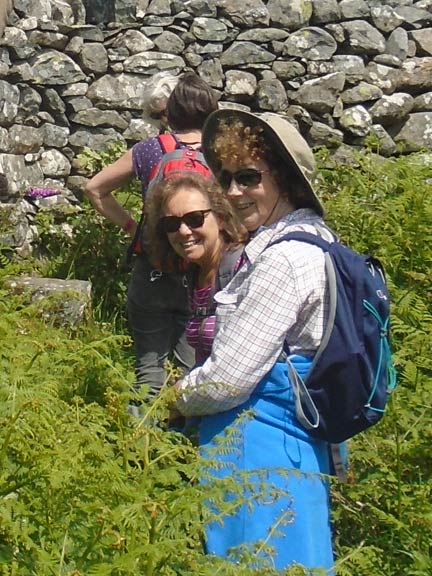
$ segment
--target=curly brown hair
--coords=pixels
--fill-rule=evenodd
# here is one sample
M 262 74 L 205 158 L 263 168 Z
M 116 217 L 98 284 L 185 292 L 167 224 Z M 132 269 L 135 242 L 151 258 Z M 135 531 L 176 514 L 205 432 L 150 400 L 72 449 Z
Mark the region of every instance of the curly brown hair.
M 199 174 L 193 173 L 189 175 L 178 176 L 163 181 L 154 187 L 146 207 L 146 218 L 150 255 L 151 259 L 156 262 L 162 271 L 177 270 L 181 268 L 181 259 L 173 249 L 166 234 L 159 225 L 160 220 L 163 216 L 168 201 L 181 189 L 197 190 L 207 197 L 212 211 L 224 225 L 221 231 L 224 240 L 228 247 L 241 244 L 246 241 L 247 233 L 236 217 L 229 202 L 216 181 L 206 178 Z
M 237 119 L 231 122 L 223 120 L 219 123 L 212 147 L 221 167 L 225 163 L 241 168 L 251 161 L 264 160 L 269 166 L 271 175 L 276 183 L 281 195 L 297 208 L 309 206 L 309 193 L 305 188 L 303 183 L 291 166 L 286 163 L 267 139 L 263 129 L 258 126 L 249 126 Z

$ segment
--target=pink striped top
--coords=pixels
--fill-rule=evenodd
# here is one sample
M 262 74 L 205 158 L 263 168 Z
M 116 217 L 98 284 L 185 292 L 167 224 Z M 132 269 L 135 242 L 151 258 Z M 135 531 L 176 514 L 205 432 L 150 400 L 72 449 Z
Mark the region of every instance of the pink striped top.
M 191 301 L 192 317 L 188 322 L 186 328 L 186 335 L 188 343 L 196 350 L 196 362 L 201 363 L 205 361 L 210 354 L 214 337 L 215 319 L 215 306 L 213 302 L 213 287 L 210 285 L 203 288 L 195 288 L 191 296 Z M 207 315 L 210 311 L 211 315 Z

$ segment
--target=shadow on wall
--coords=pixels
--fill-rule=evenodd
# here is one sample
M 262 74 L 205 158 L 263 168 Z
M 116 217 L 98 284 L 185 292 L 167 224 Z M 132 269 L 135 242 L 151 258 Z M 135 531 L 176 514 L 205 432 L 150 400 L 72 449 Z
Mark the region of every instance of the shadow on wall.
M 86 23 L 94 25 L 111 22 L 115 21 L 115 4 L 116 0 L 82 0 L 86 10 Z

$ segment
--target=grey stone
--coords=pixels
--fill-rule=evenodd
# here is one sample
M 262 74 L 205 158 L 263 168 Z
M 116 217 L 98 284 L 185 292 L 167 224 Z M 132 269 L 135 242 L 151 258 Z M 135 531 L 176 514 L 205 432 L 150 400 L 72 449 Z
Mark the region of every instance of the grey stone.
M 163 70 L 167 70 L 176 75 L 182 71 L 185 65 L 183 58 L 177 55 L 145 51 L 131 56 L 123 62 L 125 72 L 129 72 L 135 74 L 144 74 L 148 75 L 156 73 Z
M 345 42 L 346 36 L 345 30 L 341 24 L 328 24 L 324 26 L 325 30 L 332 35 L 335 40 L 338 44 L 341 44 Z
M 317 146 L 325 146 L 329 148 L 339 147 L 342 144 L 344 135 L 342 131 L 331 127 L 321 122 L 313 122 L 313 123 L 307 136 L 307 140 L 310 146 L 314 147 Z
M 370 101 L 377 100 L 383 96 L 382 90 L 378 87 L 372 84 L 362 81 L 356 86 L 345 91 L 341 94 L 341 98 L 343 103 L 349 105 L 358 104 L 364 102 Z
M 8 175 L 8 179 L 9 191 L 11 195 L 16 195 L 31 186 L 35 186 L 40 185 L 43 181 L 43 174 L 39 166 L 36 162 L 26 162 L 24 155 L 0 154 L 0 172 Z
M 245 64 L 272 62 L 276 57 L 270 52 L 251 42 L 240 41 L 242 42 L 235 42 L 225 51 L 221 55 L 220 61 L 223 66 L 235 66 Z
M 332 22 L 339 22 L 341 14 L 339 6 L 337 0 L 312 0 L 313 12 L 312 10 L 311 24 L 326 24 Z
M 342 0 L 339 2 L 339 6 L 341 13 L 341 18 L 345 20 L 368 18 L 370 15 L 370 8 L 365 0 Z
M 432 23 L 432 13 L 427 10 L 417 8 L 410 6 L 401 6 L 395 8 L 396 13 L 407 23 L 411 25 L 416 28 L 429 25 Z
M 397 148 L 396 144 L 384 127 L 379 124 L 373 124 L 370 129 L 370 137 L 372 137 L 376 140 L 376 144 L 371 148 L 382 156 L 386 156 L 387 157 L 393 155 L 397 152 Z
M 282 112 L 288 108 L 288 98 L 284 86 L 279 80 L 275 79 L 276 80 L 261 80 L 259 81 L 256 95 L 258 104 L 261 109 L 276 112 Z
M 62 97 L 75 96 L 84 96 L 87 92 L 89 85 L 84 82 L 77 82 L 75 84 L 59 88 L 60 94 L 61 92 Z
M 84 45 L 84 39 L 78 36 L 72 37 L 64 49 L 64 52 L 69 55 L 74 56 L 75 56 L 79 55 Z
M 42 97 L 37 91 L 32 88 L 24 85 L 20 87 L 20 93 L 18 113 L 16 118 L 20 120 L 20 121 L 31 115 L 35 115 L 39 112 L 42 101 Z
M 66 280 L 51 278 L 45 278 L 25 276 L 21 276 L 8 280 L 7 287 L 12 293 L 17 294 L 29 293 L 32 302 L 38 302 L 41 304 L 43 313 L 42 315 L 45 320 L 63 326 L 73 326 L 82 322 L 91 305 L 91 282 L 82 280 Z M 49 307 L 49 299 L 54 297 L 53 305 Z
M 402 65 L 398 78 L 398 89 L 401 91 L 405 91 L 414 94 L 425 92 L 432 90 L 432 57 L 426 57 L 422 58 L 417 58 L 407 59 Z
M 129 124 L 128 128 L 123 132 L 123 136 L 126 140 L 136 142 L 152 137 L 157 136 L 159 131 L 159 127 L 158 123 L 150 120 L 142 119 L 132 119 Z
M 109 48 L 108 47 L 107 52 L 109 63 L 113 63 L 122 62 L 128 58 L 130 54 L 127 48 L 123 47 L 118 47 L 120 48 Z
M 372 21 L 375 27 L 383 33 L 387 33 L 391 32 L 399 26 L 404 22 L 404 18 L 398 15 L 396 11 L 392 7 L 383 5 L 383 6 L 375 7 L 371 8 Z
M 120 130 L 124 130 L 127 128 L 128 124 L 117 111 L 110 110 L 101 110 L 97 108 L 87 108 L 72 114 L 70 118 L 71 121 L 77 124 L 94 127 L 111 127 Z
M 102 44 L 90 42 L 89 43 L 85 43 L 79 55 L 79 61 L 83 70 L 88 73 L 93 73 L 98 75 L 103 74 L 108 70 L 108 56 L 106 48 Z
M 338 72 L 315 79 L 304 82 L 297 91 L 288 93 L 289 98 L 295 103 L 311 111 L 318 113 L 326 113 L 331 112 L 336 103 L 337 99 L 344 88 L 345 80 L 345 73 Z
M 375 56 L 374 55 L 373 61 L 379 64 L 382 64 L 386 66 L 389 66 L 397 68 L 401 66 L 402 62 L 399 58 L 393 55 L 382 53 L 384 54 L 379 54 Z
M 62 127 L 47 123 L 46 123 L 39 129 L 42 135 L 43 141 L 43 145 L 47 147 L 63 148 L 67 145 L 70 132 L 69 127 Z
M 152 15 L 165 16 L 171 16 L 170 0 L 151 0 L 149 4 L 147 9 L 146 14 Z
M 181 38 L 177 35 L 169 31 L 165 31 L 155 39 L 155 45 L 160 52 L 164 52 L 174 54 L 182 54 L 185 49 L 185 44 Z
M 369 62 L 366 67 L 364 77 L 365 81 L 375 85 L 381 89 L 384 94 L 390 94 L 394 92 L 398 86 L 400 72 L 394 68 L 373 62 Z
M 128 54 L 136 54 L 140 52 L 144 52 L 154 48 L 154 42 L 147 37 L 144 33 L 138 30 L 130 29 L 121 33 L 112 40 L 109 44 L 110 47 L 115 48 L 120 48 L 125 49 Z M 158 35 L 164 31 L 161 29 Z
M 198 39 L 204 41 L 209 41 L 222 42 L 226 40 L 228 31 L 226 25 L 218 20 L 217 19 L 200 17 L 202 18 L 195 18 L 190 29 L 191 33 Z
M 68 97 L 67 100 L 67 107 L 69 114 L 75 113 L 92 108 L 92 103 L 90 99 L 86 97 Z
M 69 42 L 68 36 L 61 34 L 57 32 L 43 32 L 39 30 L 33 30 L 29 35 L 29 39 L 31 43 L 45 48 L 50 48 L 55 49 L 60 51 L 64 50 L 66 46 Z
M 403 148 L 404 152 L 415 152 L 420 150 L 423 148 L 432 148 L 432 112 L 418 112 L 409 115 L 408 119 L 401 129 L 397 134 L 394 139 L 397 144 Z
M 58 177 L 69 176 L 71 169 L 71 165 L 68 159 L 58 150 L 54 149 L 50 149 L 42 152 L 39 164 L 44 176 L 51 176 Z
M 261 25 L 268 26 L 270 21 L 269 12 L 269 8 L 260 0 L 243 0 L 240 2 L 237 0 L 218 0 L 217 5 L 223 15 L 233 22 L 233 24 L 243 28 L 253 28 Z
M 413 40 L 416 45 L 417 50 L 416 53 L 419 56 L 432 56 L 432 28 L 426 28 L 421 30 L 417 30 L 409 32 L 408 37 Z
M 24 155 L 28 153 L 38 153 L 43 143 L 43 137 L 41 132 L 39 129 L 22 125 L 15 124 L 9 128 L 8 139 L 8 153 L 13 154 L 19 154 Z
M 267 7 L 270 17 L 270 22 L 273 24 L 278 25 L 289 30 L 295 30 L 308 25 L 312 16 L 313 7 L 312 0 L 291 0 L 288 2 L 285 0 L 268 0 Z
M 285 30 L 277 28 L 253 28 L 255 29 L 243 31 L 235 38 L 239 41 L 249 41 L 258 43 L 264 43 L 276 41 L 283 41 L 289 36 L 289 32 Z
M 381 53 L 385 51 L 386 43 L 383 35 L 366 21 L 358 20 L 341 23 L 347 34 L 347 41 L 350 48 L 355 54 L 362 54 L 373 55 Z
M 406 118 L 413 108 L 414 103 L 414 99 L 411 95 L 404 93 L 395 93 L 389 96 L 384 96 L 373 105 L 369 110 L 374 123 L 378 123 L 384 126 L 390 125 L 398 122 Z
M 312 61 L 308 63 L 308 73 L 314 76 L 320 76 L 332 73 L 341 72 L 345 73 L 345 76 L 348 81 L 352 83 L 358 82 L 363 78 L 365 71 L 365 65 L 363 60 L 360 56 L 354 55 L 336 55 L 328 62 L 322 62 Z
M 36 54 L 36 47 L 30 43 L 25 32 L 15 27 L 6 27 L 4 31 L 3 37 L 1 40 L 2 45 L 7 46 L 12 55 L 19 59 L 28 59 Z
M 18 113 L 18 107 L 20 99 L 20 93 L 19 89 L 6 81 L 0 80 L 0 124 L 7 127 L 13 123 Z
M 413 111 L 417 112 L 432 111 L 432 90 L 431 92 L 427 92 L 416 97 L 415 96 L 414 102 Z
M 272 69 L 280 80 L 288 80 L 298 78 L 305 75 L 306 71 L 304 66 L 299 62 L 293 61 L 289 61 L 275 60 L 272 65 Z
M 337 44 L 333 37 L 327 32 L 317 27 L 306 27 L 291 34 L 284 44 L 283 55 L 305 58 L 309 60 L 327 60 L 333 56 L 337 49 Z
M 51 0 L 52 18 L 53 21 L 57 21 L 63 23 L 61 24 L 73 25 L 76 23 L 75 16 L 71 4 L 63 0 Z
M 42 52 L 33 58 L 30 62 L 33 77 L 32 79 L 35 84 L 50 85 L 64 85 L 71 84 L 85 80 L 85 76 L 77 64 L 67 55 L 54 50 L 48 50 Z
M 253 96 L 257 88 L 257 80 L 254 74 L 244 71 L 231 70 L 226 72 L 226 84 L 224 93 L 228 96 L 233 96 L 247 99 Z
M 138 110 L 142 111 L 146 105 L 145 90 L 149 81 L 144 76 L 135 74 L 120 74 L 114 77 L 108 74 L 103 76 L 91 84 L 87 92 L 87 97 L 99 108 Z
M 340 126 L 347 132 L 353 135 L 362 137 L 367 135 L 370 131 L 372 120 L 370 115 L 364 106 L 357 105 L 343 111 L 339 121 Z
M 105 150 L 109 145 L 111 143 L 120 141 L 125 145 L 125 141 L 121 134 L 110 128 L 91 128 L 86 130 L 78 130 L 71 134 L 69 141 L 70 146 L 77 151 L 81 151 L 87 147 L 99 152 Z
M 65 113 L 66 109 L 65 103 L 58 93 L 58 91 L 52 88 L 45 88 L 42 93 L 42 100 L 44 109 L 52 114 L 57 117 L 61 116 Z
M 215 88 L 223 88 L 223 81 L 224 77 L 222 67 L 218 59 L 209 59 L 203 61 L 198 67 L 198 74 L 211 86 Z

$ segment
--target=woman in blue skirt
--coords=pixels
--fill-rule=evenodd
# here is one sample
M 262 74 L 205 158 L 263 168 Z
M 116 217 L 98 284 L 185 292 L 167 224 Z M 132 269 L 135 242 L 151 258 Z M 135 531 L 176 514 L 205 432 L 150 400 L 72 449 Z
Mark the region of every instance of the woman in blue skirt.
M 217 303 L 215 336 L 210 357 L 178 382 L 179 396 L 176 407 L 184 416 L 201 416 L 199 439 L 201 453 L 210 459 L 207 477 L 216 479 L 228 476 L 243 489 L 245 504 L 235 505 L 235 495 L 227 493 L 218 521 L 206 526 L 207 553 L 237 560 L 236 552 L 247 550 L 281 570 L 298 563 L 309 569 L 322 568 L 332 575 L 333 559 L 331 537 L 328 476 L 330 469 L 328 444 L 315 438 L 298 422 L 289 366 L 299 375 L 305 377 L 320 343 L 328 314 L 328 302 L 324 255 L 318 247 L 295 241 L 277 243 L 278 239 L 290 232 L 299 230 L 319 234 L 332 242 L 333 236 L 324 224 L 322 206 L 310 183 L 315 169 L 313 154 L 305 141 L 293 126 L 276 114 L 257 115 L 237 110 L 223 109 L 213 113 L 206 122 L 203 134 L 203 150 L 210 167 L 250 236 L 239 269 L 230 283 L 214 296 Z M 220 513 L 216 501 L 208 501 L 214 513 Z

